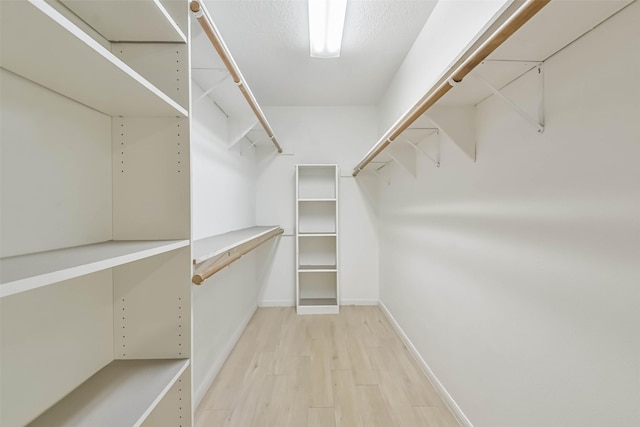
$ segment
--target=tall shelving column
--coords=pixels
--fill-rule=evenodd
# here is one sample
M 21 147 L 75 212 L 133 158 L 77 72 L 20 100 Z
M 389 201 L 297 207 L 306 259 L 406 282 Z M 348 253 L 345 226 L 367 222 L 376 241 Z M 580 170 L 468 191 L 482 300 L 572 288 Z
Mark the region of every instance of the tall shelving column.
M 3 427 L 36 426 L 191 426 L 190 204 L 189 69 L 187 2 L 55 0 L 0 1 L 0 118 L 0 204 L 2 208 L 0 258 L 0 423 Z
M 339 261 L 338 244 L 339 240 L 338 211 L 338 184 L 339 170 L 338 165 L 318 164 L 296 164 L 296 306 L 298 314 L 334 314 L 339 312 Z

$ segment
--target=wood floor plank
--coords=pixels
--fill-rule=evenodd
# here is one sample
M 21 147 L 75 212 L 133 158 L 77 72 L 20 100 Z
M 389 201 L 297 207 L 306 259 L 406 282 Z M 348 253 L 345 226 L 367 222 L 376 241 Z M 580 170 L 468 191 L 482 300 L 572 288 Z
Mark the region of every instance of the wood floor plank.
M 335 412 L 333 408 L 308 408 L 308 427 L 335 427 Z
M 395 427 L 458 427 L 457 423 L 378 307 L 352 307 L 342 307 L 339 315 L 316 315 L 298 316 L 293 308 L 260 308 L 256 312 L 195 414 L 195 427 L 367 427 L 372 426 Z
M 335 419 L 337 427 L 364 427 L 363 420 L 361 416 L 362 412 L 358 398 L 352 372 L 351 370 L 337 370 L 332 372 L 334 396 L 335 396 Z
M 379 388 L 377 385 L 366 385 L 362 386 L 356 386 L 356 390 L 361 408 L 364 425 L 368 427 L 395 427 L 396 424 L 391 415 L 391 412 L 389 407 L 385 401 Z

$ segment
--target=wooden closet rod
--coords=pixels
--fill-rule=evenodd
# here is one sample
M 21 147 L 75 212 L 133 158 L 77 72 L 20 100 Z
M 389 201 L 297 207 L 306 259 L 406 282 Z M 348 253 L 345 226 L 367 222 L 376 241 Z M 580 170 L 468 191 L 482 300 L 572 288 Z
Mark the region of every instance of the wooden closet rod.
M 464 53 L 459 61 L 454 64 L 442 78 L 374 145 L 374 146 L 354 169 L 352 174 L 354 177 L 376 157 L 414 122 L 450 90 L 454 86 L 458 83 L 497 48 L 527 22 L 546 5 L 552 0 L 529 0 L 519 8 L 490 36 L 475 50 L 470 49 Z
M 240 258 L 257 247 L 274 237 L 278 236 L 285 231 L 281 228 L 276 228 L 269 232 L 259 236 L 251 240 L 242 243 L 229 249 L 222 254 L 207 261 L 203 262 L 196 267 L 192 280 L 194 284 L 199 285 L 204 281 L 222 269 Z
M 279 153 L 283 151 L 276 139 L 272 129 L 267 121 L 265 116 L 243 78 L 229 51 L 219 35 L 217 30 L 203 4 L 200 1 L 194 0 L 190 2 L 190 9 L 208 37 L 230 74 L 233 80 L 240 90 L 247 102 Z

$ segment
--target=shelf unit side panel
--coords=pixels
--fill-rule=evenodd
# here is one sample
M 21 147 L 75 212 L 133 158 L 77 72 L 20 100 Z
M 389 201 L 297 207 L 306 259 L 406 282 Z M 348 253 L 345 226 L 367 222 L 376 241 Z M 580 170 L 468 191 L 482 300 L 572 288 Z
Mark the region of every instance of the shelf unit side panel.
M 192 415 L 190 399 L 191 385 L 191 365 L 183 373 L 145 420 L 141 423 L 141 427 L 163 427 L 168 425 L 179 427 L 190 427 L 192 424 Z
M 334 172 L 335 174 L 335 216 L 336 242 L 335 246 L 336 268 L 337 269 L 336 276 L 336 303 L 339 307 L 340 301 L 340 276 L 341 272 L 340 267 L 340 243 L 339 234 L 340 230 L 339 221 L 340 215 L 339 208 L 340 210 L 339 195 L 340 169 L 341 168 L 337 165 Z
M 300 264 L 300 239 L 298 235 L 300 231 L 299 216 L 299 184 L 300 166 L 296 164 L 295 169 L 295 199 L 296 197 L 295 206 L 295 248 L 295 267 L 298 271 Z M 296 270 L 295 279 L 295 296 L 296 306 L 298 306 L 300 299 L 300 276 Z
M 113 320 L 114 336 L 114 358 L 119 359 L 169 358 L 188 358 L 190 354 L 191 340 L 190 336 L 191 318 L 190 299 L 191 259 L 190 246 L 114 268 L 114 294 L 113 298 L 114 312 Z
M 93 243 L 112 239 L 111 122 L 111 118 L 86 107 L 8 71 L 0 69 L 0 82 L 3 91 L 0 103 L 1 126 L 0 134 L 1 228 L 2 240 L 0 254 L 5 257 Z
M 112 119 L 113 139 L 112 143 L 113 155 L 113 239 L 124 240 L 187 239 L 190 235 L 190 187 L 189 164 L 189 140 L 188 119 L 174 118 L 127 118 Z
M 61 282 L 54 285 L 0 299 L 1 333 L 1 387 L 2 403 L 0 425 L 8 427 L 25 425 L 110 362 L 113 358 L 113 335 L 112 270 L 105 270 L 93 274 Z
M 111 48 L 112 53 L 185 109 L 189 109 L 189 79 L 188 46 L 183 43 L 112 43 Z

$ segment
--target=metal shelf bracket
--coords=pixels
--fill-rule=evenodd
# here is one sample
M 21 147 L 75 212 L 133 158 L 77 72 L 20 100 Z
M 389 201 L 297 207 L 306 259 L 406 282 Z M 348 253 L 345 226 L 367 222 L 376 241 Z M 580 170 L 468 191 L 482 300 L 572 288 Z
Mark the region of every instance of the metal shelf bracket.
M 479 72 L 473 71 L 471 74 L 475 79 L 485 85 L 497 98 L 501 100 L 526 121 L 536 129 L 538 133 L 544 133 L 544 62 L 526 61 L 526 63 L 530 63 L 534 66 L 526 72 L 535 68 L 537 75 L 537 90 L 538 94 L 537 105 L 537 117 L 533 117 L 509 98 L 503 94 L 500 90 L 487 81 Z M 507 61 L 492 60 L 491 63 L 509 62 L 513 61 Z M 517 77 L 519 78 L 527 72 Z

